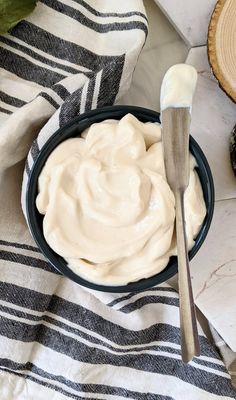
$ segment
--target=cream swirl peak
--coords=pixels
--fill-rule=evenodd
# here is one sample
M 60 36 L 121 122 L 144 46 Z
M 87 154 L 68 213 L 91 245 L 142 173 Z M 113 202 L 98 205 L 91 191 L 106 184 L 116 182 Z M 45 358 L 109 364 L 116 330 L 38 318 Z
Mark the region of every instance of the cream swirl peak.
M 36 202 L 39 212 L 45 215 L 43 223 L 44 236 L 51 248 L 65 259 L 72 270 L 85 279 L 102 285 L 121 285 L 154 275 L 164 269 L 168 262 L 170 256 L 176 253 L 176 247 L 173 238 L 175 215 L 175 203 L 174 196 L 166 180 L 162 148 L 160 125 L 156 123 L 141 123 L 132 114 L 128 114 L 120 120 L 108 120 L 94 124 L 84 133 L 82 138 L 74 138 L 66 140 L 51 153 L 39 177 L 39 192 Z M 195 161 L 191 155 L 190 183 L 185 198 L 186 217 L 188 241 L 190 248 L 194 243 L 194 238 L 198 232 L 205 216 L 205 207 L 200 182 L 194 169 Z

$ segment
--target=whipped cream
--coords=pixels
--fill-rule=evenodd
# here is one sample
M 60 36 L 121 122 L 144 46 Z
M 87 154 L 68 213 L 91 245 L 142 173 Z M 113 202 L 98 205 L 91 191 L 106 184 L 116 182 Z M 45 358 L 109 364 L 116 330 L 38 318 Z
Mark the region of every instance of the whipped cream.
M 102 285 L 122 285 L 152 276 L 165 268 L 171 255 L 176 254 L 176 243 L 173 235 L 175 218 L 175 201 L 174 196 L 166 180 L 162 146 L 160 125 L 156 123 L 142 123 L 130 114 L 128 114 L 120 120 L 108 120 L 94 124 L 85 132 L 82 138 L 72 138 L 63 142 L 51 153 L 39 177 L 38 185 L 39 191 L 36 202 L 39 213 L 44 214 L 43 229 L 45 239 L 53 250 L 64 258 L 72 270 L 86 280 Z M 195 160 L 190 154 L 190 181 L 185 197 L 186 223 L 188 245 L 190 249 L 204 219 L 206 211 L 201 186 L 195 168 Z

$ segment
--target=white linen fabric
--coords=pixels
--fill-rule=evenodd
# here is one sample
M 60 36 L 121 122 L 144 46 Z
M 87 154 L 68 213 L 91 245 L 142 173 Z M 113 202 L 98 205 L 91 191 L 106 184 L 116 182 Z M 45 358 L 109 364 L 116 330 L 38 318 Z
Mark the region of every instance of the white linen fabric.
M 185 400 L 214 400 L 236 398 L 236 394 L 231 384 L 229 375 L 217 351 L 200 330 L 201 356 L 185 366 L 181 361 L 178 293 L 166 283 L 140 293 L 113 295 L 87 290 L 62 276 L 49 265 L 31 238 L 20 207 L 20 194 L 25 158 L 28 152 L 23 182 L 22 201 L 24 210 L 24 197 L 31 168 L 45 141 L 60 127 L 76 116 L 90 109 L 114 104 L 130 85 L 133 71 L 147 34 L 147 20 L 142 0 L 117 1 L 113 0 L 41 0 L 32 14 L 0 39 L 0 201 L 0 400 L 47 399 L 55 400 L 74 399 L 100 399 L 121 400 L 125 398 L 144 400 Z

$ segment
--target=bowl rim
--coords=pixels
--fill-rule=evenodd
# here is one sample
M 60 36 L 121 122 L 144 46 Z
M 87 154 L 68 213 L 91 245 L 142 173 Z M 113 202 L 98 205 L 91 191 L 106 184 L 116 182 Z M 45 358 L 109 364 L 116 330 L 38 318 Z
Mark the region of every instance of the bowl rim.
M 27 186 L 25 199 L 26 205 L 26 215 L 29 228 L 32 235 L 42 253 L 53 267 L 58 271 L 73 281 L 81 285 L 90 289 L 105 292 L 120 293 L 141 291 L 150 288 L 167 280 L 177 273 L 177 257 L 171 257 L 167 265 L 164 270 L 148 278 L 122 285 L 117 286 L 97 284 L 86 280 L 73 272 L 66 264 L 65 260 L 51 249 L 47 243 L 37 221 L 37 216 L 43 220 L 43 216 L 37 210 L 35 203 L 37 188 L 38 177 L 50 153 L 61 143 L 70 137 L 72 132 L 75 132 L 79 125 L 80 133 L 89 126 L 96 122 L 100 122 L 106 119 L 119 119 L 128 113 L 140 116 L 136 119 L 148 118 L 149 122 L 160 122 L 160 113 L 142 107 L 126 105 L 115 105 L 92 110 L 84 113 L 74 118 L 65 125 L 57 130 L 45 143 L 41 149 L 34 163 L 30 173 Z M 200 231 L 195 239 L 195 243 L 189 254 L 190 261 L 194 257 L 204 242 L 210 227 L 214 211 L 215 192 L 212 174 L 207 160 L 201 148 L 190 134 L 190 148 L 191 152 L 197 159 L 197 169 L 203 173 L 207 179 L 206 184 L 202 182 L 201 175 L 199 175 L 203 190 L 205 187 L 204 197 L 208 193 L 207 213 Z M 78 134 L 72 136 L 76 137 L 81 136 Z

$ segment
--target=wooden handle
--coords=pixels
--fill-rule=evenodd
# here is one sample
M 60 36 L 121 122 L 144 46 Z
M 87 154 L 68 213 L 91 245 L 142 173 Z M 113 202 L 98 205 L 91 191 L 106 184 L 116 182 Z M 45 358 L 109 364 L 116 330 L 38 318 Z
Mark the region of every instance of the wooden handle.
M 179 295 L 180 293 L 180 317 L 181 339 L 182 360 L 186 363 L 192 360 L 193 356 L 200 356 L 200 347 L 198 335 L 194 302 L 191 281 L 189 265 L 185 227 L 184 208 L 184 192 L 179 190 L 175 193 L 176 203 L 176 229 L 177 239 L 178 261 Z

